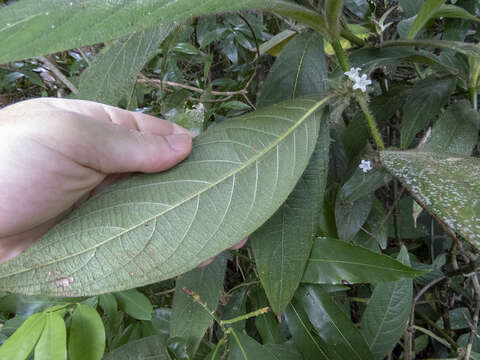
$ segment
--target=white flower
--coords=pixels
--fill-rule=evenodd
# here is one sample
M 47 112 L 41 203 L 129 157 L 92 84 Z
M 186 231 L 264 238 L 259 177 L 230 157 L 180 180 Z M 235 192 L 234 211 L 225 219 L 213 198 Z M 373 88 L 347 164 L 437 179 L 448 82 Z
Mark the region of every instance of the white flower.
M 368 86 L 372 84 L 372 81 L 368 79 L 366 74 L 364 74 L 360 77 L 358 77 L 353 81 L 355 82 L 352 88 L 355 90 L 359 89 L 363 92 L 366 92 L 367 85 Z
M 360 68 L 351 68 L 350 70 L 344 73 L 350 80 L 355 81 L 359 76 L 359 71 L 362 69 Z
M 362 160 L 359 166 L 360 170 L 361 168 L 363 172 L 366 173 L 371 170 L 373 169 L 370 161 Z

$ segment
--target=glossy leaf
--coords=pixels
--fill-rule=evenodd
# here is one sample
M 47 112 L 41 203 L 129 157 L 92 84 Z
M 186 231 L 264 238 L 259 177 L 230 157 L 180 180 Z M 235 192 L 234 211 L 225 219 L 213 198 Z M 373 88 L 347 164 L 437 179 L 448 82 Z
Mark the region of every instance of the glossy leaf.
M 423 152 L 419 151 L 386 151 L 381 153 L 381 160 L 386 169 L 394 176 L 398 178 L 411 193 L 419 203 L 446 225 L 460 234 L 475 246 L 480 248 L 480 205 L 477 197 L 480 192 L 479 176 L 480 172 L 480 159 L 472 157 L 465 157 L 453 154 Z
M 415 84 L 413 88 L 409 90 L 405 104 L 403 107 L 403 115 L 400 144 L 401 148 L 405 149 L 409 147 L 418 132 L 424 129 L 431 119 L 439 113 L 441 108 L 447 104 L 450 95 L 454 92 L 456 84 L 456 78 L 452 77 L 446 77 L 442 78 L 430 77 Z
M 306 311 L 312 324 L 317 330 L 318 334 L 329 347 L 340 359 L 363 360 L 373 360 L 373 356 L 367 344 L 359 331 L 350 319 L 334 301 L 327 292 L 320 287 L 316 286 L 306 286 L 300 288 L 296 296 Z
M 45 327 L 35 349 L 35 360 L 67 360 L 67 337 L 64 319 L 57 313 L 50 313 L 46 315 L 46 322 Z
M 413 296 L 413 282 L 409 279 L 406 279 L 393 282 L 383 282 L 376 285 L 361 320 L 360 329 L 370 348 L 373 354 L 375 359 L 382 360 L 387 354 L 391 352 L 405 331 L 409 318 Z M 402 247 L 399 255 L 397 259 L 407 266 L 411 266 L 406 248 Z
M 480 45 L 472 43 L 455 41 L 443 40 L 433 40 L 429 39 L 427 40 L 401 40 L 385 41 L 382 45 L 383 47 L 400 46 L 414 46 L 424 48 L 424 47 L 431 48 L 437 48 L 445 50 L 452 50 L 459 53 L 469 56 L 480 56 Z
M 48 53 L 54 53 L 86 45 L 99 43 L 116 39 L 156 26 L 181 22 L 193 17 L 221 12 L 231 12 L 256 8 L 269 9 L 284 16 L 290 16 L 320 31 L 325 30 L 323 18 L 313 10 L 283 0 L 245 0 L 237 2 L 218 0 L 208 0 L 200 2 L 193 0 L 181 0 L 173 2 L 167 0 L 140 2 L 133 0 L 118 2 L 95 0 L 85 3 L 79 0 L 66 1 L 60 0 L 26 0 L 0 8 L 0 47 L 2 51 L 0 58 L 1 63 L 33 57 Z
M 139 359 L 160 360 L 171 360 L 171 358 L 167 352 L 165 337 L 156 335 L 155 336 L 151 336 L 130 342 L 105 355 L 104 360 L 135 360 Z
M 24 315 L 28 316 L 34 313 L 40 312 L 57 305 L 63 305 L 68 303 L 72 303 L 84 300 L 81 298 L 55 298 L 40 296 L 26 296 L 18 294 L 8 294 L 0 299 L 0 311 Z
M 424 151 L 437 152 L 442 152 L 453 153 L 467 156 L 472 154 L 473 149 L 477 142 L 477 130 L 478 116 L 477 112 L 473 109 L 468 101 L 461 101 L 452 105 L 441 115 L 439 119 L 434 125 L 430 136 L 424 146 Z
M 227 258 L 227 254 L 222 254 L 215 259 L 212 263 L 205 267 L 195 269 L 183 275 L 177 279 L 176 287 L 170 323 L 170 337 L 180 337 L 186 339 L 188 355 L 193 356 L 212 320 L 211 315 L 197 302 L 182 289 L 191 290 L 199 294 L 202 302 L 207 304 L 211 311 L 216 311 L 223 285 L 225 274 Z
M 273 344 L 284 343 L 286 340 L 282 332 L 281 332 L 277 318 L 271 311 L 255 317 L 255 326 L 262 340 L 262 344 Z M 255 287 L 249 291 L 249 295 L 253 308 L 254 309 L 258 309 L 263 308 L 269 305 L 266 295 L 264 291 L 261 287 Z
M 45 326 L 47 315 L 43 313 L 38 313 L 30 316 L 0 347 L 0 359 L 17 360 L 23 360 L 28 359 L 39 339 Z
M 240 332 L 236 332 L 240 345 L 235 340 L 234 336 L 230 335 L 229 337 L 229 341 L 231 345 L 231 353 L 228 359 L 231 360 L 244 360 L 246 354 L 246 359 L 279 360 L 295 360 L 299 359 L 299 355 L 295 348 L 287 345 L 273 345 L 263 346 L 247 335 Z M 243 349 L 242 353 L 241 347 Z
M 417 35 L 420 30 L 431 18 L 434 13 L 444 4 L 446 0 L 425 0 L 416 17 L 409 29 L 407 36 L 408 39 L 413 39 Z
M 19 256 L 0 265 L 0 289 L 32 294 L 65 295 L 89 295 L 135 287 L 170 278 L 193 269 L 201 262 L 244 239 L 274 213 L 292 190 L 306 167 L 315 146 L 321 121 L 315 112 L 329 101 L 329 97 L 322 100 L 304 99 L 281 104 L 221 123 L 194 139 L 193 152 L 187 160 L 172 170 L 157 174 L 138 174 L 112 186 L 79 207 L 66 219 Z M 63 247 L 55 246 L 60 241 Z
M 151 320 L 152 317 L 153 307 L 148 298 L 142 293 L 135 289 L 123 291 L 114 294 L 116 298 L 121 309 L 126 313 L 132 317 L 139 320 Z
M 383 281 L 392 281 L 407 278 L 412 278 L 424 274 L 424 271 L 415 270 L 386 255 L 380 254 L 359 246 L 350 244 L 340 240 L 327 238 L 317 238 L 314 243 L 311 256 L 304 274 L 302 281 L 309 283 L 318 283 L 341 284 L 343 280 L 352 283 L 365 283 Z
M 159 45 L 175 26 L 161 26 L 135 33 L 119 40 L 108 46 L 97 55 L 92 65 L 85 70 L 80 77 L 79 92 L 75 97 L 79 99 L 90 100 L 117 106 L 121 100 L 126 100 L 127 108 L 130 102 L 137 77 L 141 70 L 151 57 L 157 53 Z
M 221 319 L 224 320 L 232 319 L 246 314 L 246 309 L 247 293 L 248 287 L 240 287 L 233 292 L 230 298 L 223 311 Z M 243 331 L 245 328 L 245 319 L 226 326 L 229 327 L 233 327 L 237 331 Z
M 293 296 L 299 284 L 311 249 L 313 236 L 316 230 L 319 204 L 323 197 L 328 167 L 328 151 L 330 142 L 328 122 L 323 118 L 316 147 L 307 168 L 287 200 L 280 208 L 266 223 L 249 237 L 261 281 L 274 312 L 279 313 L 283 311 Z M 275 64 L 266 80 L 259 102 L 259 107 L 263 104 L 325 91 L 328 70 L 323 49 L 323 39 L 316 33 L 306 33 L 298 36 L 288 44 Z
M 285 321 L 292 336 L 293 342 L 301 354 L 304 360 L 331 360 L 328 353 L 327 346 L 319 336 L 317 335 L 315 330 L 303 308 L 298 303 L 298 301 L 294 300 L 288 305 L 284 314 Z
M 96 310 L 87 305 L 79 304 L 73 313 L 71 323 L 69 330 L 68 345 L 68 352 L 70 360 L 82 360 L 86 359 L 93 360 L 102 359 L 105 348 L 105 332 L 102 320 Z
M 262 87 L 261 94 L 258 100 L 258 107 L 262 107 L 283 101 L 297 98 L 303 96 L 321 93 L 327 89 L 328 69 L 325 56 L 323 49 L 323 39 L 318 33 L 312 32 L 307 32 L 297 36 L 287 44 L 281 54 L 275 62 Z

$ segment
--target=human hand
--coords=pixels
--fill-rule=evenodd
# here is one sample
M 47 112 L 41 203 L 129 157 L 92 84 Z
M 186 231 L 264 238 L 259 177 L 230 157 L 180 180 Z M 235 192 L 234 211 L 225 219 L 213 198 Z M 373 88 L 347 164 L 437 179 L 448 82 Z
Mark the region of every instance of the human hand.
M 119 175 L 131 172 L 158 172 L 168 169 L 187 157 L 191 150 L 193 134 L 181 127 L 165 120 L 88 101 L 42 98 L 18 103 L 0 110 L 0 263 L 17 255 L 42 236 L 59 221 L 79 202 L 84 200 L 102 188 L 118 179 Z

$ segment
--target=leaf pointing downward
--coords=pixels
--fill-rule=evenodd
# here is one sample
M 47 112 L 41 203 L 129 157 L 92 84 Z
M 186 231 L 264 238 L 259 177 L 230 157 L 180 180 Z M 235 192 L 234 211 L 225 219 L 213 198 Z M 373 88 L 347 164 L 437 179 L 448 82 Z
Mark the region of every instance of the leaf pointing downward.
M 195 140 L 192 154 L 186 161 L 169 171 L 160 174 L 136 175 L 96 196 L 79 208 L 24 253 L 0 266 L 0 289 L 14 292 L 60 296 L 85 296 L 133 288 L 172 277 L 190 270 L 202 261 L 233 245 L 251 233 L 273 214 L 286 198 L 305 169 L 314 148 L 320 123 L 315 113 L 329 98 L 318 101 L 306 99 L 280 104 L 219 124 Z

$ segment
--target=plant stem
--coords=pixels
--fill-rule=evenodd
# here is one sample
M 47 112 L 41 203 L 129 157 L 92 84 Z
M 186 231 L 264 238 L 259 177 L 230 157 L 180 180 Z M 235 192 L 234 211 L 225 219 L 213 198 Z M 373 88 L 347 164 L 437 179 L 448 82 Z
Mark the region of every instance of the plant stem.
M 471 87 L 473 88 L 469 88 L 470 100 L 475 111 L 478 111 L 478 91 L 476 87 Z
M 348 71 L 350 68 L 348 58 L 339 40 L 334 40 L 331 44 L 337 58 L 341 67 L 344 71 Z
M 384 150 L 385 148 L 381 135 L 378 129 L 374 118 L 368 106 L 367 100 L 365 96 L 361 95 L 357 95 L 357 100 L 367 120 L 369 128 L 378 150 Z
M 220 326 L 222 326 L 228 324 L 232 324 L 248 319 L 252 317 L 256 317 L 260 315 L 264 314 L 270 311 L 270 307 L 265 307 L 260 309 L 253 312 L 248 313 L 244 315 L 239 316 L 232 319 L 224 320 L 220 320 Z

